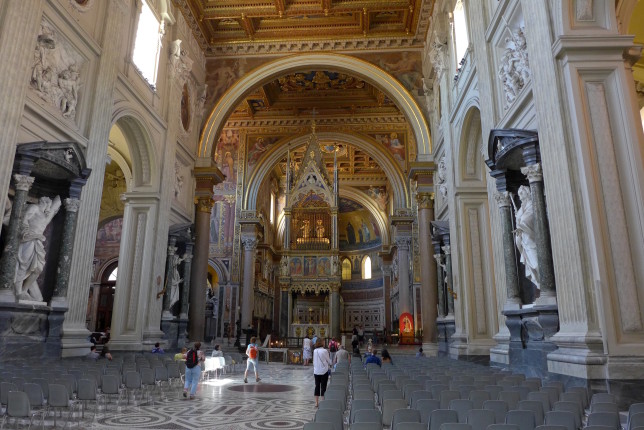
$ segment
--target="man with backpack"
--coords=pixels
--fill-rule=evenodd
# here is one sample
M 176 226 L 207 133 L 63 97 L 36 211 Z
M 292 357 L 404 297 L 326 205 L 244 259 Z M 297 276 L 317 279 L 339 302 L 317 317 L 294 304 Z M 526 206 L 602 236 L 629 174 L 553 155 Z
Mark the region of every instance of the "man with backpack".
M 330 340 L 329 345 L 329 349 L 331 362 L 334 363 L 336 352 L 337 354 L 338 348 L 338 344 L 334 337 Z
M 246 370 L 244 374 L 244 382 L 247 383 L 247 375 L 251 364 L 253 365 L 256 381 L 258 383 L 261 379 L 258 375 L 258 358 L 259 352 L 258 348 L 256 344 L 256 337 L 254 336 L 250 338 L 250 342 L 247 347 L 246 352 L 247 358 L 248 356 Z
M 183 397 L 188 397 L 188 389 L 189 391 L 189 399 L 194 399 L 200 377 L 201 372 L 205 358 L 204 354 L 200 350 L 201 342 L 195 342 L 194 346 L 186 352 L 185 359 L 186 368 L 185 375 L 185 383 L 183 393 Z

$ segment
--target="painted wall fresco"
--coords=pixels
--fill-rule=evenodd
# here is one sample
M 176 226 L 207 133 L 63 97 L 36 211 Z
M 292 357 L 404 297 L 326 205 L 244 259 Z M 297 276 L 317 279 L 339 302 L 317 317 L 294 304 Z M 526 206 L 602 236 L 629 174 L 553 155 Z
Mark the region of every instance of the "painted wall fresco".
M 247 157 L 248 173 L 250 173 L 259 160 L 264 154 L 267 151 L 282 137 L 279 136 L 249 136 L 247 146 L 248 144 Z
M 392 132 L 387 132 L 385 133 L 369 134 L 369 136 L 384 146 L 399 163 L 404 164 L 407 157 L 406 154 L 406 137 L 404 133 Z
M 232 251 L 234 238 L 234 227 L 235 208 L 236 204 L 234 195 L 223 196 L 221 195 L 214 195 L 215 203 L 213 207 L 210 220 L 210 248 L 209 253 L 213 256 L 229 256 Z
M 381 239 L 379 230 L 370 212 L 358 203 L 341 197 L 338 218 L 338 231 L 339 247 L 341 251 L 347 251 L 365 249 L 380 245 Z
M 206 66 L 207 73 L 206 77 L 207 91 L 206 106 L 209 112 L 222 95 L 241 77 L 260 65 L 267 62 L 270 59 L 258 57 L 258 58 L 219 59 L 207 59 Z
M 228 191 L 234 191 L 237 177 L 237 163 L 239 143 L 239 134 L 238 130 L 228 129 L 222 132 L 217 144 L 215 152 L 215 161 L 218 167 L 226 177 L 225 181 L 215 187 L 217 189 L 222 189 Z

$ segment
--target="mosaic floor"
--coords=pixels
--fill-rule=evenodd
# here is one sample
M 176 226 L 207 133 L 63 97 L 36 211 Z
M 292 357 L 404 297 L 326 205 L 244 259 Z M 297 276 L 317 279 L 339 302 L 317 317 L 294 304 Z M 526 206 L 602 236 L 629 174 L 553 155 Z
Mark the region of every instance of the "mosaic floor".
M 208 429 L 227 430 L 250 429 L 301 429 L 305 423 L 311 421 L 315 413 L 313 393 L 314 382 L 312 366 L 306 367 L 273 363 L 268 365 L 260 363 L 260 383 L 251 382 L 255 378 L 249 378 L 249 384 L 243 384 L 243 372 L 239 371 L 213 379 L 201 383 L 195 399 L 189 400 L 182 398 L 182 389 L 178 387 L 166 397 L 157 394 L 154 399 L 154 404 L 127 405 L 123 402 L 118 411 L 112 402 L 107 413 L 101 408 L 95 418 L 92 407 L 80 424 L 80 428 L 87 429 Z M 76 427 L 76 423 L 72 422 L 72 427 Z

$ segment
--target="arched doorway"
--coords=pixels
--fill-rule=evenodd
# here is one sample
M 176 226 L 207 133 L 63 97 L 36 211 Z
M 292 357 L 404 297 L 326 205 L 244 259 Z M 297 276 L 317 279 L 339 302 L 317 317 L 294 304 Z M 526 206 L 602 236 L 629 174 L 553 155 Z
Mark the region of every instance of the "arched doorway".
M 103 331 L 111 326 L 114 296 L 114 295 L 118 273 L 118 262 L 114 262 L 104 271 L 99 289 L 96 313 L 96 327 Z

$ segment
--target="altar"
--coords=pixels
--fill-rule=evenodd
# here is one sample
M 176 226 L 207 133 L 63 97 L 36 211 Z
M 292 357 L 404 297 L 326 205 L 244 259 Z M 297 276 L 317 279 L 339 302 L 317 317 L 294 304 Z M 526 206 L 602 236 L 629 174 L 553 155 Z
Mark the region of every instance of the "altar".
M 325 338 L 329 336 L 329 324 L 291 324 L 291 328 L 290 336 L 293 337 L 303 338 L 308 334 L 310 338 L 317 336 L 321 338 Z

